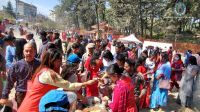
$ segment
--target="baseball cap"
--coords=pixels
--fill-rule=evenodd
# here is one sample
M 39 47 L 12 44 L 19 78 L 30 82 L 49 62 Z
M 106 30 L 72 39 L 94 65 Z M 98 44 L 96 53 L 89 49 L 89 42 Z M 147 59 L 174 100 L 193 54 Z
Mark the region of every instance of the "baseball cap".
M 39 111 L 42 112 L 49 112 L 54 110 L 55 111 L 59 111 L 68 112 L 67 108 L 70 104 L 70 103 L 68 99 L 68 95 L 66 94 L 67 93 L 61 90 L 51 90 L 42 97 L 39 104 Z
M 68 56 L 67 61 L 71 63 L 76 63 L 80 61 L 81 61 L 81 60 L 77 54 L 72 54 Z

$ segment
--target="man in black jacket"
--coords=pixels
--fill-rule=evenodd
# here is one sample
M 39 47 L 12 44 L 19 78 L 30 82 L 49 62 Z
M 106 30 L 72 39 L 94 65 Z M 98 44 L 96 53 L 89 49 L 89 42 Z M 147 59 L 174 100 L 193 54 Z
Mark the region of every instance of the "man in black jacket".
M 26 39 L 22 38 L 17 38 L 15 41 L 16 53 L 16 57 L 15 57 L 17 61 L 23 59 L 23 50 L 24 46 L 27 42 Z
M 53 42 L 60 51 L 61 52 L 63 52 L 62 47 L 62 42 L 60 38 L 59 39 L 60 35 L 59 33 L 54 33 L 53 35 L 53 39 L 54 41 Z

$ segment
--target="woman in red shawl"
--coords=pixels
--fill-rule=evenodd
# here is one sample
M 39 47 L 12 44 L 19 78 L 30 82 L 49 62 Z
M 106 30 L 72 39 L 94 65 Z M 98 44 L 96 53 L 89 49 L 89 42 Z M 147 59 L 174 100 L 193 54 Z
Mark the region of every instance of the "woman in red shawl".
M 114 84 L 115 82 L 115 85 L 113 89 L 112 101 L 109 105 L 109 106 L 112 111 L 113 112 L 138 112 L 137 107 L 135 103 L 134 90 L 134 86 L 130 77 L 129 77 L 122 75 L 118 65 L 116 64 L 112 64 L 107 68 L 106 73 L 111 79 Z
M 172 63 L 171 67 L 172 67 L 171 81 L 170 88 L 170 92 L 172 90 L 174 86 L 178 89 L 179 89 L 179 83 L 178 85 L 177 81 L 180 81 L 182 77 L 182 73 L 183 69 L 181 69 L 185 66 L 184 65 L 181 59 L 181 55 L 180 54 L 176 54 Z
M 141 73 L 143 75 L 144 79 L 146 82 L 145 86 L 147 87 L 142 86 L 141 84 L 140 89 L 142 92 L 142 89 L 146 88 L 146 92 L 139 100 L 139 105 L 138 103 L 140 110 L 141 108 L 145 108 L 149 107 L 150 101 L 150 93 L 151 95 L 150 90 L 151 90 L 149 78 L 147 76 L 147 70 L 145 66 L 143 65 L 145 65 L 146 57 L 142 56 L 143 57 L 139 57 L 137 61 L 136 60 L 137 73 Z

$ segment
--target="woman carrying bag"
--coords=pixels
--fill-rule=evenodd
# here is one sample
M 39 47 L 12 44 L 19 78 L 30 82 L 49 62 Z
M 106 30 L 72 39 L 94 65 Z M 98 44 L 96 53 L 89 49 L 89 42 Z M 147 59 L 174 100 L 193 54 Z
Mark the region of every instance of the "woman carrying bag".
M 152 108 L 154 110 L 158 110 L 160 107 L 168 105 L 167 104 L 168 90 L 170 87 L 170 83 L 169 83 L 171 72 L 171 67 L 167 53 L 163 52 L 165 53 L 161 53 L 160 57 L 161 59 L 161 61 L 154 75 L 154 79 L 153 83 L 152 92 L 150 100 L 150 108 Z

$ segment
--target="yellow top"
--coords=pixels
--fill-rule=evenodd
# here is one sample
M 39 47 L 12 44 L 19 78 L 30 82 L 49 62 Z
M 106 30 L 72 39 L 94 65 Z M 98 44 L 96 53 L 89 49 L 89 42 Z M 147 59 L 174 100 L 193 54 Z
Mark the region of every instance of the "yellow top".
M 59 74 L 54 71 L 50 69 L 47 69 L 49 70 L 43 72 L 39 77 L 39 82 L 44 83 L 42 84 L 47 84 L 55 86 L 62 88 L 66 90 L 79 90 L 81 88 L 82 84 L 83 83 L 71 83 L 68 81 L 63 79 Z

